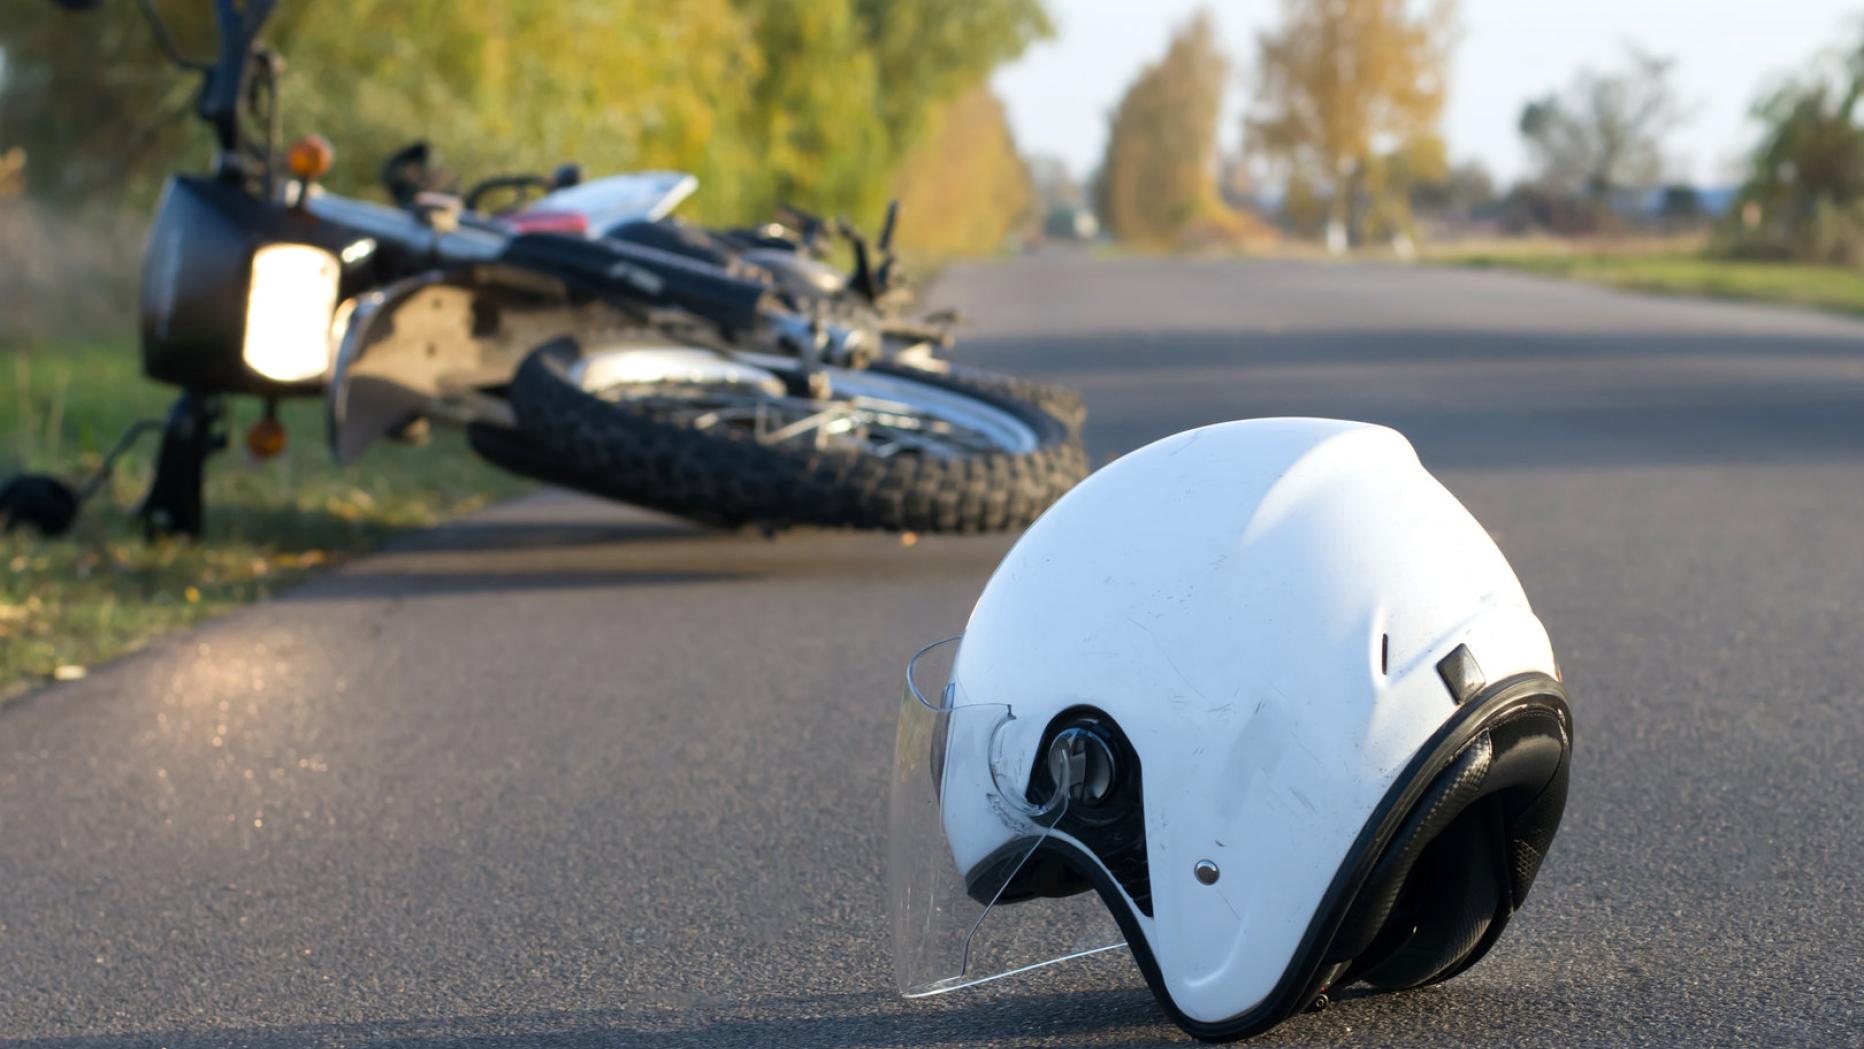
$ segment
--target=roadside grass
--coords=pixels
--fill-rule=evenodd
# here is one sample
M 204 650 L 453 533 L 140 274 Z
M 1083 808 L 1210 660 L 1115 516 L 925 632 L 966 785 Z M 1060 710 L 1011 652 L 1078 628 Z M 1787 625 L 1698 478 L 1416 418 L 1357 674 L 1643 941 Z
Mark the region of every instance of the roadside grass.
M 1864 314 L 1864 270 L 1824 265 L 1722 259 L 1699 250 L 1680 250 L 1660 242 L 1640 250 L 1637 245 L 1612 247 L 1531 240 L 1513 244 L 1487 244 L 1470 248 L 1443 247 L 1426 253 L 1426 261 L 1476 268 L 1510 269 L 1541 275 L 1586 281 L 1631 290 L 1734 300 L 1789 303 L 1854 314 Z
M 139 647 L 155 637 L 271 594 L 322 566 L 357 554 L 396 532 L 419 528 L 522 490 L 526 484 L 476 459 L 458 433 L 438 432 L 427 447 L 377 447 L 358 465 L 338 469 L 326 456 L 321 401 L 286 401 L 279 412 L 291 440 L 287 451 L 267 463 L 254 462 L 243 449 L 240 436 L 261 410 L 255 400 L 229 401 L 229 448 L 208 461 L 206 492 L 206 535 L 199 541 L 145 541 L 132 516 L 152 473 L 157 442 L 151 433 L 119 462 L 111 483 L 93 498 L 71 533 L 53 540 L 22 530 L 0 537 L 0 700 L 49 678 L 78 676 L 88 666 Z M 47 472 L 75 481 L 87 475 L 133 419 L 162 417 L 174 391 L 142 378 L 134 348 L 122 339 L 64 346 L 47 345 L 0 354 L 0 483 L 21 471 Z

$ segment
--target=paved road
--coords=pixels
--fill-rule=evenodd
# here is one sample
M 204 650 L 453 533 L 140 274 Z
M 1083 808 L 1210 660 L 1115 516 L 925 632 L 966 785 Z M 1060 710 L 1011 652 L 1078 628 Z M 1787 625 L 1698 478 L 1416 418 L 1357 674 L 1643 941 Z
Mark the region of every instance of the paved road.
M 1006 542 L 800 534 L 774 541 L 710 534 L 585 501 L 542 496 L 442 530 L 0 712 L 0 1046 L 851 1046 L 1176 1044 L 1127 957 L 1112 955 L 924 1003 L 891 995 L 882 885 L 885 775 L 901 662 L 915 644 L 953 631 Z M 1579 747 L 1569 818 L 1527 909 L 1493 956 L 1434 991 L 1351 1001 L 1278 1028 L 1270 1044 L 1864 1044 L 1864 776 L 1864 642 L 1864 324 L 1775 310 L 1639 298 L 1497 274 L 1285 263 L 1091 262 L 1063 257 L 956 271 L 943 289 L 978 321 L 977 358 L 1077 385 L 1088 394 L 1097 459 L 1192 424 L 1267 413 L 1333 414 L 1395 423 L 1500 539 L 1555 637 L 1576 699 Z

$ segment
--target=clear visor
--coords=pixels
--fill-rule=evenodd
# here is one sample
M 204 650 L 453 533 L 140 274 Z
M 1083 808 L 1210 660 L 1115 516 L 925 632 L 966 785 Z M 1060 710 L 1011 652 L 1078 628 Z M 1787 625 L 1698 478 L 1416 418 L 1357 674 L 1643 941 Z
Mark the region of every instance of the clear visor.
M 1083 885 L 1077 880 L 1057 877 L 1051 847 L 1065 835 L 1067 801 L 1061 791 L 1052 802 L 1028 798 L 1035 737 L 1044 728 L 1018 722 L 1012 703 L 974 702 L 952 674 L 958 637 L 924 648 L 909 664 L 899 720 L 891 798 L 889 883 L 897 983 L 904 996 L 915 997 L 940 993 L 1125 945 L 1116 921 L 1093 890 L 1054 895 Z M 1012 737 L 1028 745 L 1005 745 Z

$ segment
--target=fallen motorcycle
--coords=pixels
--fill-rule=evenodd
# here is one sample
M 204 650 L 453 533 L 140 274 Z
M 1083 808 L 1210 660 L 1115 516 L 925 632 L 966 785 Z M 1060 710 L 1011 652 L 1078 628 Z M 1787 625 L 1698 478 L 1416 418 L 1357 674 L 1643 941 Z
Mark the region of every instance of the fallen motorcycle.
M 774 302 L 769 289 L 677 258 L 655 258 L 630 246 L 553 234 L 522 234 L 512 238 L 495 261 L 440 269 L 363 296 L 338 354 L 328 394 L 333 448 L 343 461 L 427 418 L 463 423 L 475 451 L 515 473 L 716 524 L 833 525 L 943 532 L 996 530 L 1024 525 L 1085 473 L 1077 430 L 1040 405 L 1050 395 L 1003 377 L 892 359 L 877 348 L 887 335 L 815 322 Z
M 624 223 L 665 218 L 624 204 L 642 195 L 639 175 L 562 184 L 519 214 L 492 215 L 468 197 L 417 189 L 392 207 L 329 193 L 316 183 L 331 163 L 328 145 L 311 138 L 278 150 L 277 59 L 256 40 L 277 0 L 215 0 L 221 47 L 212 63 L 181 56 L 150 4 L 140 6 L 175 63 L 204 74 L 197 114 L 214 129 L 221 148 L 213 173 L 170 178 L 152 228 L 143 279 L 142 353 L 146 374 L 183 390 L 165 422 L 155 478 L 137 513 L 150 533 L 201 531 L 201 480 L 207 456 L 224 445 L 222 398 L 257 395 L 268 411 L 247 442 L 257 452 L 278 442 L 271 408 L 283 396 L 326 396 L 332 452 L 349 462 L 379 438 L 409 438 L 430 420 L 462 424 L 476 452 L 512 472 L 709 522 L 775 528 L 801 524 L 969 533 L 1023 526 L 1085 473 L 1077 401 L 1064 391 L 943 364 L 930 351 L 948 338 L 942 325 L 905 321 L 883 305 L 889 258 L 877 266 L 856 234 L 856 270 L 839 289 L 818 281 L 813 295 L 743 257 L 724 264 L 613 234 Z M 0 498 L 10 520 L 62 531 L 96 483 L 75 490 L 49 478 L 22 478 Z M 130 432 L 99 468 L 102 474 L 149 423 Z M 846 309 L 845 289 L 855 288 L 869 308 Z

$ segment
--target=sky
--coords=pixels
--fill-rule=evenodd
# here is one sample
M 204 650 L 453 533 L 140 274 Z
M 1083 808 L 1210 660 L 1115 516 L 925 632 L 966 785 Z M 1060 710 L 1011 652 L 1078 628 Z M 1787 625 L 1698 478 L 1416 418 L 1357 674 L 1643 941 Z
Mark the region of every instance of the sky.
M 1453 161 L 1480 160 L 1502 184 L 1528 173 L 1515 122 L 1525 100 L 1565 87 L 1584 67 L 1605 70 L 1622 64 L 1626 43 L 1675 60 L 1673 82 L 1687 115 L 1666 141 L 1667 177 L 1709 186 L 1734 183 L 1740 159 L 1757 134 L 1748 114 L 1753 101 L 1765 89 L 1864 32 L 1864 0 L 1463 0 L 1443 130 Z M 1221 133 L 1226 152 L 1238 146 L 1256 34 L 1277 24 L 1283 0 L 1049 0 L 1058 33 L 994 75 L 993 84 L 1005 101 L 1017 139 L 1025 153 L 1058 156 L 1080 177 L 1099 164 L 1108 114 L 1138 71 L 1164 53 L 1172 29 L 1206 6 L 1216 18 L 1222 44 L 1235 65 Z

